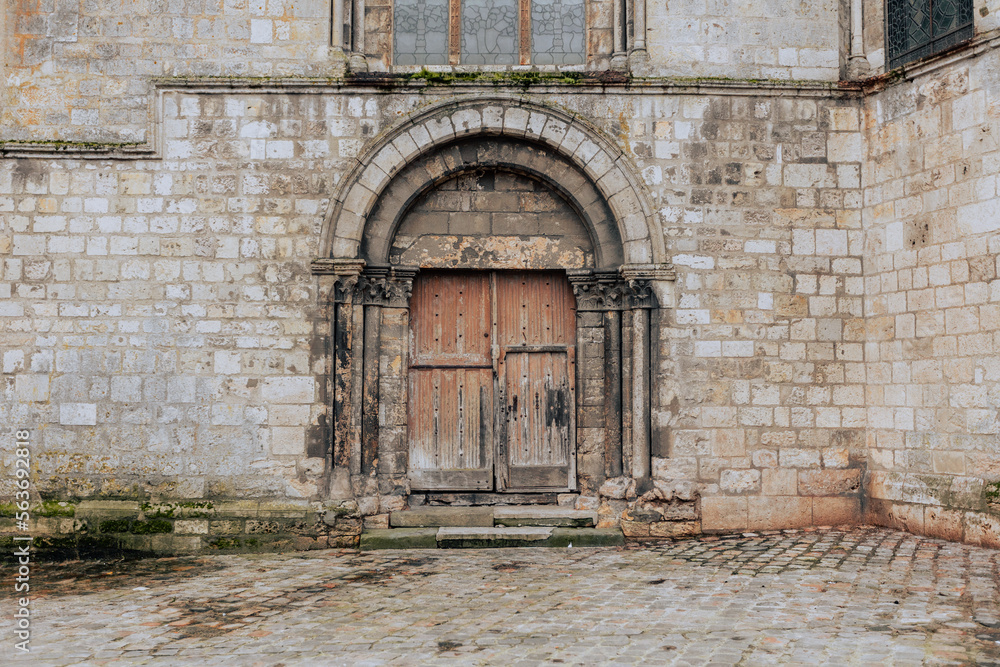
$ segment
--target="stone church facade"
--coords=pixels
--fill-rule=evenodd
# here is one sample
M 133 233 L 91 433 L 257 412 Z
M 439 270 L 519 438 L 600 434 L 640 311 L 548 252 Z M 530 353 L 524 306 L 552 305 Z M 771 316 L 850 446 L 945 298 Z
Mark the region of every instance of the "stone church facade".
M 5 0 L 0 91 L 0 366 L 3 469 L 0 528 L 13 533 L 19 498 L 14 432 L 30 433 L 32 531 L 55 546 L 86 540 L 160 552 L 355 545 L 362 526 L 383 527 L 390 512 L 417 505 L 555 503 L 597 510 L 603 524 L 640 538 L 867 522 L 1000 548 L 1000 32 L 994 0 L 960 3 L 930 16 L 896 2 L 728 2 L 433 0 L 205 0 L 121 3 Z

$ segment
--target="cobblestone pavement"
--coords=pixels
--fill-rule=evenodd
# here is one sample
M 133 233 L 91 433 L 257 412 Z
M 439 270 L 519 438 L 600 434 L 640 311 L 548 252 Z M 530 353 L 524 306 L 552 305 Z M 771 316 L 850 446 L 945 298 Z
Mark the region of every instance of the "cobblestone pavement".
M 785 531 L 624 549 L 520 549 L 447 551 L 317 552 L 276 555 L 190 557 L 118 563 L 35 564 L 32 574 L 32 665 L 110 664 L 218 665 L 611 664 L 743 665 L 806 664 L 914 665 L 919 664 L 1000 665 L 1000 552 L 876 529 Z M 10 614 L 5 612 L 0 630 L 11 646 L 0 655 L 14 655 Z

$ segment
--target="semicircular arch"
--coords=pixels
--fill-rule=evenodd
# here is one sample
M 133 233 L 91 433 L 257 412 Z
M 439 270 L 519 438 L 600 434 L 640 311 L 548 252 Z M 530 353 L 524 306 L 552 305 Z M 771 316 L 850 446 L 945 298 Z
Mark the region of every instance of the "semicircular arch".
M 486 98 L 479 96 L 442 101 L 392 127 L 360 157 L 358 163 L 343 181 L 324 226 L 322 245 L 328 258 L 362 258 L 375 263 L 385 263 L 395 229 L 413 201 L 430 188 L 466 170 L 484 167 L 509 169 L 542 179 L 562 194 L 580 214 L 592 236 L 600 265 L 641 264 L 666 261 L 663 238 L 654 232 L 653 211 L 643 187 L 628 157 L 588 121 L 556 108 L 521 98 L 498 96 Z M 492 139 L 484 143 L 473 139 Z

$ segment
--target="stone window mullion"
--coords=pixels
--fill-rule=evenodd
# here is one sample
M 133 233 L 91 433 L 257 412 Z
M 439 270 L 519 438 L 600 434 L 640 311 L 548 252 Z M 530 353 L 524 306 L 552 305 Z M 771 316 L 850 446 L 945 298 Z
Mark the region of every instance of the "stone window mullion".
M 531 0 L 519 0 L 519 61 L 521 65 L 527 65 L 531 64 Z
M 461 38 L 462 32 L 461 28 L 462 18 L 462 0 L 449 0 L 449 65 L 458 65 L 461 61 Z

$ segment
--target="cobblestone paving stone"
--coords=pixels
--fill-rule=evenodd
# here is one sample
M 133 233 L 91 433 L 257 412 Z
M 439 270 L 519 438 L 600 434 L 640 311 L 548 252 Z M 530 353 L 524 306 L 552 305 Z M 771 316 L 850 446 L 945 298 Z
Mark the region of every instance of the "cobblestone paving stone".
M 33 612 L 31 665 L 292 665 L 537 664 L 752 665 L 1000 665 L 1000 552 L 888 531 L 863 529 L 784 531 L 620 549 L 528 549 L 352 552 L 332 551 L 273 555 L 191 557 L 127 562 L 36 564 L 32 573 Z M 1 636 L 13 637 L 9 613 L 0 622 Z

